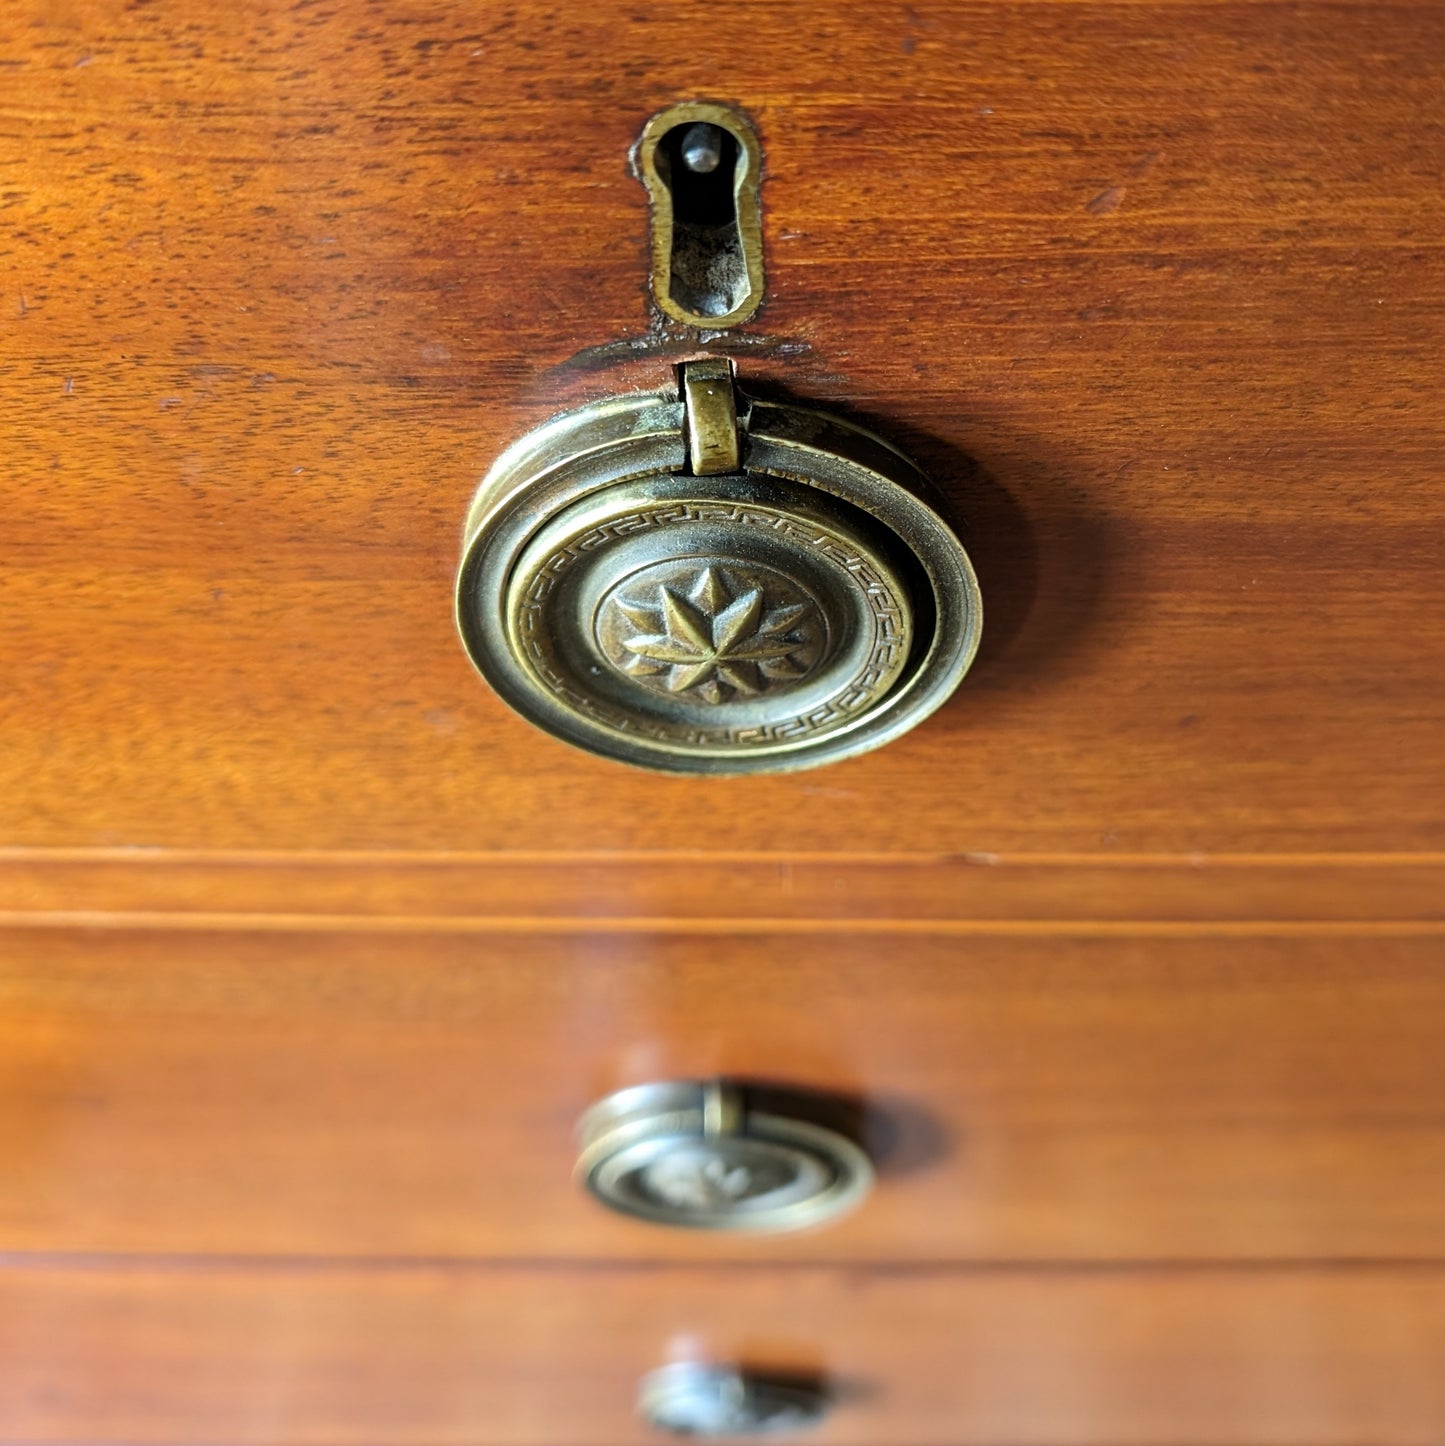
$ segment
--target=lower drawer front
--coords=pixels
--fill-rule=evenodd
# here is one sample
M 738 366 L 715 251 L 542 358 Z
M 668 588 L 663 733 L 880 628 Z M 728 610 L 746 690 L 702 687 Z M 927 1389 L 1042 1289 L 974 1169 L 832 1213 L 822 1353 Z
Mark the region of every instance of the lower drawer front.
M 889 1446 L 1133 1446 L 1427 1446 L 1445 1430 L 1445 1267 L 901 1270 L 813 1266 L 789 1268 L 305 1267 L 191 1267 L 13 1267 L 0 1278 L 0 1438 L 8 1442 L 265 1443 L 390 1446 L 616 1446 L 649 1438 L 631 1415 L 637 1377 L 670 1358 L 696 1356 L 827 1374 L 839 1400 L 816 1440 Z
M 867 1100 L 881 1179 L 871 1200 L 835 1228 L 770 1240 L 709 1238 L 706 1259 L 1073 1260 L 1416 1258 L 1445 1255 L 1445 983 L 1437 939 L 1354 934 L 1201 938 L 586 935 L 450 936 L 15 931 L 0 940 L 0 1250 L 696 1260 L 699 1240 L 609 1216 L 573 1186 L 574 1121 L 591 1099 L 649 1078 L 738 1073 L 855 1093 Z

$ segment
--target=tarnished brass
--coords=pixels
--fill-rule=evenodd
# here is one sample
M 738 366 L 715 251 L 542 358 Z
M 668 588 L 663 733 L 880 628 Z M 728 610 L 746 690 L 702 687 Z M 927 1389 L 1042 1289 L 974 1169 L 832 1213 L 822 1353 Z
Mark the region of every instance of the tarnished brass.
M 762 158 L 757 136 L 747 119 L 729 107 L 707 102 L 687 102 L 670 107 L 647 121 L 634 150 L 634 164 L 650 195 L 652 216 L 652 290 L 658 306 L 671 318 L 695 327 L 717 329 L 731 327 L 750 319 L 762 301 L 764 284 L 760 197 Z
M 740 455 L 732 365 L 726 358 L 695 361 L 682 370 L 690 471 L 695 475 L 716 475 L 738 471 Z
M 506 701 L 539 726 L 577 746 L 635 765 L 676 772 L 745 773 L 808 767 L 873 748 L 913 726 L 945 700 L 966 671 L 977 645 L 981 615 L 974 573 L 958 540 L 921 496 L 928 485 L 908 460 L 874 435 L 828 414 L 752 400 L 734 390 L 729 362 L 711 358 L 685 364 L 678 389 L 611 399 L 556 418 L 509 449 L 484 478 L 467 521 L 456 605 L 460 634 L 477 667 Z
M 638 1415 L 653 1428 L 683 1437 L 743 1437 L 803 1430 L 823 1420 L 830 1402 L 824 1389 L 816 1380 L 768 1375 L 728 1366 L 682 1360 L 663 1367 L 644 1377 L 638 1397 Z
M 779 1232 L 820 1224 L 855 1206 L 870 1189 L 874 1172 L 865 1152 L 843 1127 L 842 1110 L 801 1096 L 755 1091 L 722 1081 L 656 1083 L 622 1090 L 591 1107 L 578 1126 L 583 1148 L 576 1172 L 588 1190 L 611 1209 L 655 1223 L 708 1230 Z

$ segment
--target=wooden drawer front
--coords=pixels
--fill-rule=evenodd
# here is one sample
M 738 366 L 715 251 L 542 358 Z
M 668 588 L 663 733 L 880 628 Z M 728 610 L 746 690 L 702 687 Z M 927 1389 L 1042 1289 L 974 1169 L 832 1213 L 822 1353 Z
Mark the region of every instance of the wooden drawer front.
M 0 982 L 0 1245 L 12 1250 L 542 1257 L 947 1260 L 1426 1257 L 1445 1250 L 1444 986 L 1437 940 L 1370 933 L 1272 938 L 766 935 L 742 938 L 652 934 L 475 936 L 246 933 L 13 931 L 4 937 Z M 571 1185 L 574 1119 L 588 1102 L 625 1083 L 719 1072 L 854 1092 L 872 1101 L 883 1180 L 870 1202 L 836 1228 L 768 1241 L 704 1240 L 610 1217 Z
M 1440 518 L 1438 94 L 1443 12 L 1433 4 L 948 3 L 732 6 L 734 34 L 702 45 L 690 7 L 600 0 L 537 17 L 463 2 L 353 16 L 348 7 L 122 5 L 121 0 L 17 0 L 0 163 L 11 251 L 0 450 L 7 464 L 0 790 L 11 842 L 220 848 L 595 849 L 1303 850 L 1439 848 L 1443 832 L 1425 772 L 1436 753 L 1440 573 L 1431 535 Z M 858 414 L 917 453 L 967 522 L 989 619 L 977 669 L 955 701 L 908 739 L 830 773 L 740 783 L 648 779 L 549 742 L 509 713 L 475 678 L 456 641 L 449 601 L 462 517 L 479 474 L 506 444 L 561 406 L 664 378 L 696 336 L 658 333 L 644 304 L 649 224 L 625 155 L 653 110 L 720 90 L 755 118 L 764 142 L 769 299 L 753 323 L 721 341 L 755 382 Z
M 0 1439 L 13 1442 L 258 1443 L 465 1446 L 614 1446 L 653 1439 L 630 1420 L 638 1376 L 672 1356 L 691 1354 L 827 1372 L 843 1398 L 816 1441 L 891 1446 L 1327 1446 L 1435 1446 L 1445 1425 L 1445 1270 L 1424 1267 L 888 1272 L 822 1267 L 756 1270 L 495 1267 L 467 1270 L 420 1267 L 396 1269 L 23 1269 L 0 1275 L 0 1347 L 4 1360 Z

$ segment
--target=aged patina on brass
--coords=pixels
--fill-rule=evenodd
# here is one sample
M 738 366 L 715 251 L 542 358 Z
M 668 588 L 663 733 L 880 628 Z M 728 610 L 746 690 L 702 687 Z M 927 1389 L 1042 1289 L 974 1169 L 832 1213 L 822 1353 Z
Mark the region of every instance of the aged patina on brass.
M 762 157 L 757 136 L 747 119 L 732 108 L 698 100 L 672 106 L 648 120 L 633 151 L 634 167 L 648 190 L 652 214 L 651 285 L 655 301 L 666 315 L 691 327 L 731 328 L 751 318 L 763 299 L 764 281 L 760 197 Z
M 820 412 L 750 399 L 735 388 L 730 361 L 710 357 L 683 364 L 679 387 L 598 402 L 550 421 L 505 452 L 484 480 L 467 519 L 456 616 L 466 650 L 501 697 L 534 723 L 566 741 L 629 764 L 674 772 L 749 773 L 814 766 L 875 747 L 912 727 L 946 699 L 964 675 L 977 647 L 982 614 L 974 572 L 957 538 L 923 497 L 928 483 L 901 453 L 857 425 Z
M 623 1089 L 592 1106 L 578 1126 L 583 1148 L 577 1167 L 578 1178 L 596 1198 L 613 1210 L 658 1224 L 708 1230 L 762 1233 L 787 1231 L 820 1224 L 854 1207 L 870 1189 L 874 1173 L 866 1152 L 844 1129 L 841 1115 L 821 1109 L 823 1102 L 752 1091 L 733 1083 L 714 1080 L 663 1082 Z

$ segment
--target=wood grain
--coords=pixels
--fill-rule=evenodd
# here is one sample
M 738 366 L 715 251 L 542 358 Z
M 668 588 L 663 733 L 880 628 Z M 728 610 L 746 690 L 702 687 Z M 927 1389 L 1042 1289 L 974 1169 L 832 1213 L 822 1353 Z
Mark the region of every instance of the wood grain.
M 681 1351 L 832 1372 L 845 1399 L 819 1441 L 928 1446 L 1431 1446 L 1445 1430 L 1445 1102 L 1441 788 L 1442 117 L 1440 5 L 1146 0 L 753 0 L 556 6 L 357 0 L 328 4 L 12 0 L 0 29 L 0 459 L 0 1320 L 0 1443 L 623 1446 L 637 1375 Z M 658 381 L 698 348 L 737 354 L 748 386 L 853 413 L 914 451 L 949 495 L 981 574 L 988 626 L 976 673 L 938 717 L 881 753 L 812 775 L 739 781 L 656 779 L 566 751 L 510 716 L 470 672 L 449 620 L 460 521 L 476 479 L 504 444 L 560 407 Z M 883 1174 L 874 1199 L 837 1229 L 782 1241 L 698 1243 L 605 1217 L 569 1184 L 576 1113 L 611 1087 L 721 1071 L 861 1094 Z M 755 324 L 706 344 L 648 313 L 644 198 L 625 153 L 652 111 L 700 95 L 743 105 L 763 134 L 769 299 Z
M 0 851 L 0 923 L 11 927 L 206 928 L 459 931 L 653 931 L 768 934 L 788 929 L 852 933 L 1110 932 L 1232 935 L 1388 932 L 1424 935 L 1445 930 L 1445 861 L 1435 856 L 1055 857 L 832 855 L 764 857 L 502 853 L 467 856 L 364 854 L 233 855 L 114 850 L 36 851 Z
M 1445 1257 L 1445 1055 L 1445 982 L 1438 938 L 1100 938 L 603 935 L 423 936 L 25 931 L 0 937 L 0 1250 L 384 1257 L 943 1261 Z M 861 1095 L 883 1182 L 862 1210 L 829 1230 L 764 1240 L 706 1239 L 619 1220 L 596 1207 L 571 1184 L 574 1121 L 590 1101 L 626 1084 L 719 1072 Z
M 577 1271 L 498 1266 L 477 1270 L 22 1269 L 0 1273 L 0 1337 L 7 1386 L 0 1398 L 0 1439 L 16 1442 L 176 1443 L 415 1446 L 623 1446 L 654 1439 L 630 1419 L 638 1377 L 670 1357 L 694 1354 L 828 1372 L 842 1397 L 832 1419 L 811 1440 L 874 1446 L 1088 1446 L 1103 1441 L 1125 1446 L 1434 1446 L 1445 1418 L 1445 1272 L 1438 1268 L 1175 1269 L 1147 1272 L 892 1272 L 806 1267 L 783 1271 Z
M 0 158 L 6 537 L 1 580 L 0 839 L 17 845 L 235 848 L 1202 852 L 1439 850 L 1441 325 L 1438 63 L 1445 52 L 1445 12 L 1431 4 L 745 3 L 720 28 L 695 4 L 599 3 L 556 10 L 361 0 L 329 7 L 23 2 L 10 7 Z M 756 325 L 725 341 L 757 384 L 860 413 L 917 451 L 967 518 L 990 619 L 978 673 L 939 718 L 875 756 L 795 779 L 656 780 L 569 752 L 508 715 L 471 673 L 451 631 L 449 594 L 462 513 L 476 478 L 503 444 L 560 405 L 656 379 L 697 340 L 653 326 L 645 306 L 645 202 L 624 155 L 649 112 L 695 94 L 724 95 L 756 117 L 765 142 L 769 300 Z

